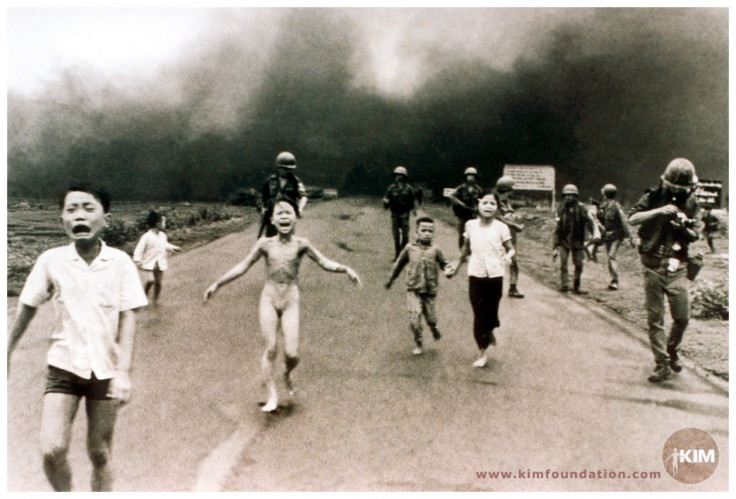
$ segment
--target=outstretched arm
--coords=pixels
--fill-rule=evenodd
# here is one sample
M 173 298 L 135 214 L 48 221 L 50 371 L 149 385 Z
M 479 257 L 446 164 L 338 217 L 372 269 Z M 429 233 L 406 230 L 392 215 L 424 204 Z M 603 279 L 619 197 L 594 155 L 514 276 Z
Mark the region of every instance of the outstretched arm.
M 116 368 L 116 372 L 110 383 L 108 396 L 117 400 L 121 404 L 125 404 L 130 400 L 132 384 L 129 375 L 132 362 L 135 331 L 136 327 L 136 310 L 126 310 L 119 313 L 119 324 L 117 341 L 119 348 L 119 353 Z
M 144 234 L 140 239 L 137 244 L 134 250 L 133 257 L 133 261 L 138 265 L 140 265 L 142 261 L 142 256 L 145 249 L 147 243 L 146 241 L 147 233 Z
M 324 269 L 331 272 L 342 273 L 347 273 L 351 281 L 358 286 L 362 286 L 359 276 L 351 268 L 328 259 L 312 246 L 307 240 L 304 241 L 305 247 L 305 251 L 308 256 Z
M 246 273 L 253 264 L 257 262 L 259 258 L 263 255 L 262 244 L 263 246 L 263 239 L 260 239 L 245 259 L 230 270 L 209 287 L 206 289 L 204 296 L 204 301 L 206 301 L 221 287 L 236 279 Z
M 35 315 L 37 308 L 21 303 L 19 303 L 15 320 L 9 335 L 8 340 L 7 354 L 8 372 L 9 374 L 9 369 L 10 357 L 18 342 L 26 330 L 31 321 Z
M 408 252 L 407 250 L 408 246 L 405 246 L 401 251 L 392 269 L 392 272 L 390 277 L 386 284 L 384 285 L 386 289 L 390 288 L 393 282 L 398 276 L 408 261 Z
M 511 239 L 510 239 L 503 242 L 504 249 L 506 250 L 506 254 L 502 258 L 505 265 L 510 265 L 512 262 L 512 258 L 515 256 L 516 252 Z
M 445 273 L 448 278 L 450 278 L 454 276 L 462 265 L 462 264 L 466 262 L 468 257 L 470 254 L 470 243 L 469 239 L 465 236 L 459 259 L 456 261 L 448 264 L 445 269 Z

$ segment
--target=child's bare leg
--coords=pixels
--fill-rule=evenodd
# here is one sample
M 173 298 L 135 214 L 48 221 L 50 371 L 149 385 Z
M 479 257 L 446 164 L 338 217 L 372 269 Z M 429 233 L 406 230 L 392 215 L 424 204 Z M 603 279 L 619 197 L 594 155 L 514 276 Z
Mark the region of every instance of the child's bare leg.
M 71 471 L 67 460 L 72 424 L 79 405 L 79 397 L 73 395 L 58 393 L 48 393 L 44 396 L 43 403 L 41 430 L 41 444 L 44 470 L 47 478 L 55 491 L 71 491 Z
M 284 353 L 286 369 L 284 376 L 284 380 L 291 395 L 294 391 L 290 374 L 293 369 L 298 365 L 299 361 L 298 351 L 299 333 L 299 305 L 298 296 L 291 300 L 282 314 L 281 319 L 282 330 L 284 335 Z
M 153 302 L 157 304 L 162 287 L 163 275 L 163 271 L 158 269 L 153 270 L 154 279 L 153 290 L 154 288 L 153 297 Z
M 279 323 L 279 316 L 270 299 L 264 294 L 261 299 L 259 310 L 259 316 L 262 335 L 265 341 L 266 347 L 262 359 L 262 371 L 268 392 L 268 400 L 262 409 L 265 412 L 270 412 L 276 410 L 278 403 L 278 397 L 274 375 L 274 362 L 276 358 L 277 350 L 277 331 Z
M 421 299 L 418 293 L 411 291 L 407 291 L 407 306 L 410 326 L 416 346 L 412 353 L 419 356 L 422 352 L 423 340 L 422 336 L 423 330 L 421 321 L 423 308 Z
M 93 466 L 91 481 L 91 491 L 112 491 L 113 475 L 111 465 L 111 454 L 113 431 L 117 414 L 118 402 L 114 400 L 88 400 L 86 406 L 88 421 L 87 449 L 89 458 Z

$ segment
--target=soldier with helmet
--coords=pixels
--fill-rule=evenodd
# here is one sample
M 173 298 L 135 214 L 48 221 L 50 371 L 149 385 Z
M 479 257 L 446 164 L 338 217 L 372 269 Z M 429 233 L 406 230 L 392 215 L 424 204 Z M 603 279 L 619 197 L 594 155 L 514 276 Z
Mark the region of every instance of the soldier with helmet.
M 477 217 L 477 211 L 478 197 L 483 190 L 477 182 L 478 171 L 475 167 L 471 166 L 464 170 L 465 181 L 452 192 L 448 197 L 452 205 L 453 212 L 458 219 L 458 239 L 459 249 L 463 246 L 463 237 L 466 222 Z
M 705 203 L 702 205 L 703 211 L 701 218 L 702 230 L 702 235 L 709 247 L 711 253 L 715 253 L 716 249 L 714 243 L 714 234 L 717 234 L 720 229 L 720 220 L 712 213 L 713 205 L 710 203 Z
M 278 154 L 276 161 L 277 173 L 270 175 L 262 188 L 262 223 L 259 232 L 259 238 L 265 232 L 266 237 L 276 236 L 277 230 L 270 222 L 274 206 L 279 199 L 289 199 L 298 208 L 297 215 L 301 216 L 307 203 L 306 189 L 301 181 L 294 173 L 297 165 L 295 157 L 292 153 L 284 151 Z
M 673 372 L 680 372 L 682 368 L 677 351 L 689 321 L 690 309 L 687 279 L 688 275 L 689 245 L 698 239 L 696 218 L 699 210 L 693 188 L 697 183 L 694 164 L 684 158 L 676 158 L 669 163 L 657 187 L 647 190 L 630 212 L 629 224 L 640 227 L 638 233 L 640 239 L 639 252 L 644 271 L 645 301 L 649 338 L 656 365 L 654 372 L 648 379 L 652 384 L 667 380 Z M 672 323 L 669 337 L 665 339 L 664 322 L 664 297 L 668 299 Z
M 593 240 L 600 240 L 600 233 L 597 225 L 585 206 L 579 202 L 579 190 L 573 183 L 564 186 L 562 193 L 564 202 L 559 205 L 557 211 L 557 221 L 553 239 L 554 241 L 553 259 L 560 257 L 561 284 L 560 291 L 565 292 L 569 291 L 568 258 L 572 254 L 574 269 L 573 291 L 577 294 L 587 294 L 587 291 L 581 290 L 581 280 L 584 259 L 586 230 L 593 234 Z
M 601 192 L 605 201 L 598 206 L 597 216 L 603 228 L 604 232 L 602 237 L 606 250 L 608 264 L 608 268 L 611 279 L 608 289 L 613 291 L 618 289 L 619 283 L 618 267 L 616 260 L 616 255 L 621 242 L 627 239 L 633 248 L 632 234 L 621 206 L 615 198 L 617 194 L 617 189 L 615 185 L 609 183 L 603 186 Z
M 385 196 L 382 201 L 385 209 L 390 209 L 391 213 L 392 227 L 395 249 L 394 262 L 404 247 L 409 241 L 409 236 L 410 214 L 416 215 L 416 206 L 417 202 L 416 193 L 413 187 L 407 182 L 408 172 L 404 166 L 397 166 L 393 171 L 394 181 L 388 188 Z
M 511 260 L 511 264 L 509 268 L 509 289 L 508 296 L 514 298 L 522 298 L 525 296 L 518 291 L 517 285 L 519 272 L 517 234 L 524 229 L 524 225 L 519 223 L 516 219 L 510 198 L 515 182 L 513 178 L 508 175 L 504 175 L 497 180 L 496 189 L 500 202 L 498 219 L 503 222 L 509 227 L 512 237 L 511 241 L 516 251 Z

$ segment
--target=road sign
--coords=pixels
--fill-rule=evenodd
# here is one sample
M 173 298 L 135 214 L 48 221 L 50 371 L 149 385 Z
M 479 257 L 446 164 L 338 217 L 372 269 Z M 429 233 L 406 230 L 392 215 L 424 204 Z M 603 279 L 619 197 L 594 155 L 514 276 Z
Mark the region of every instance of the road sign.
M 547 191 L 551 193 L 550 208 L 554 213 L 555 207 L 555 170 L 554 166 L 544 165 L 504 165 L 504 175 L 510 175 L 514 180 L 514 191 Z
M 722 181 L 718 180 L 700 180 L 695 190 L 695 195 L 698 202 L 702 204 L 709 204 L 714 207 L 718 208 L 721 207 L 722 189 Z
M 555 185 L 555 168 L 552 166 L 528 165 L 504 165 L 504 175 L 510 175 L 515 181 L 514 190 L 531 190 L 554 191 Z

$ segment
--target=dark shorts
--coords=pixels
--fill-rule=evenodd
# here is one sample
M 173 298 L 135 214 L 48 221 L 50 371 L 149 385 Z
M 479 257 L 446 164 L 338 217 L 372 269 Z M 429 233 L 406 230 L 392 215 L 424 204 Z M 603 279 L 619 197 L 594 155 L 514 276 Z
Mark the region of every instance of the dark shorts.
M 64 370 L 52 366 L 48 366 L 46 381 L 45 394 L 50 393 L 59 393 L 83 397 L 93 400 L 106 400 L 112 398 L 107 396 L 111 379 L 101 380 L 97 379 L 93 373 L 91 379 L 86 379 Z

